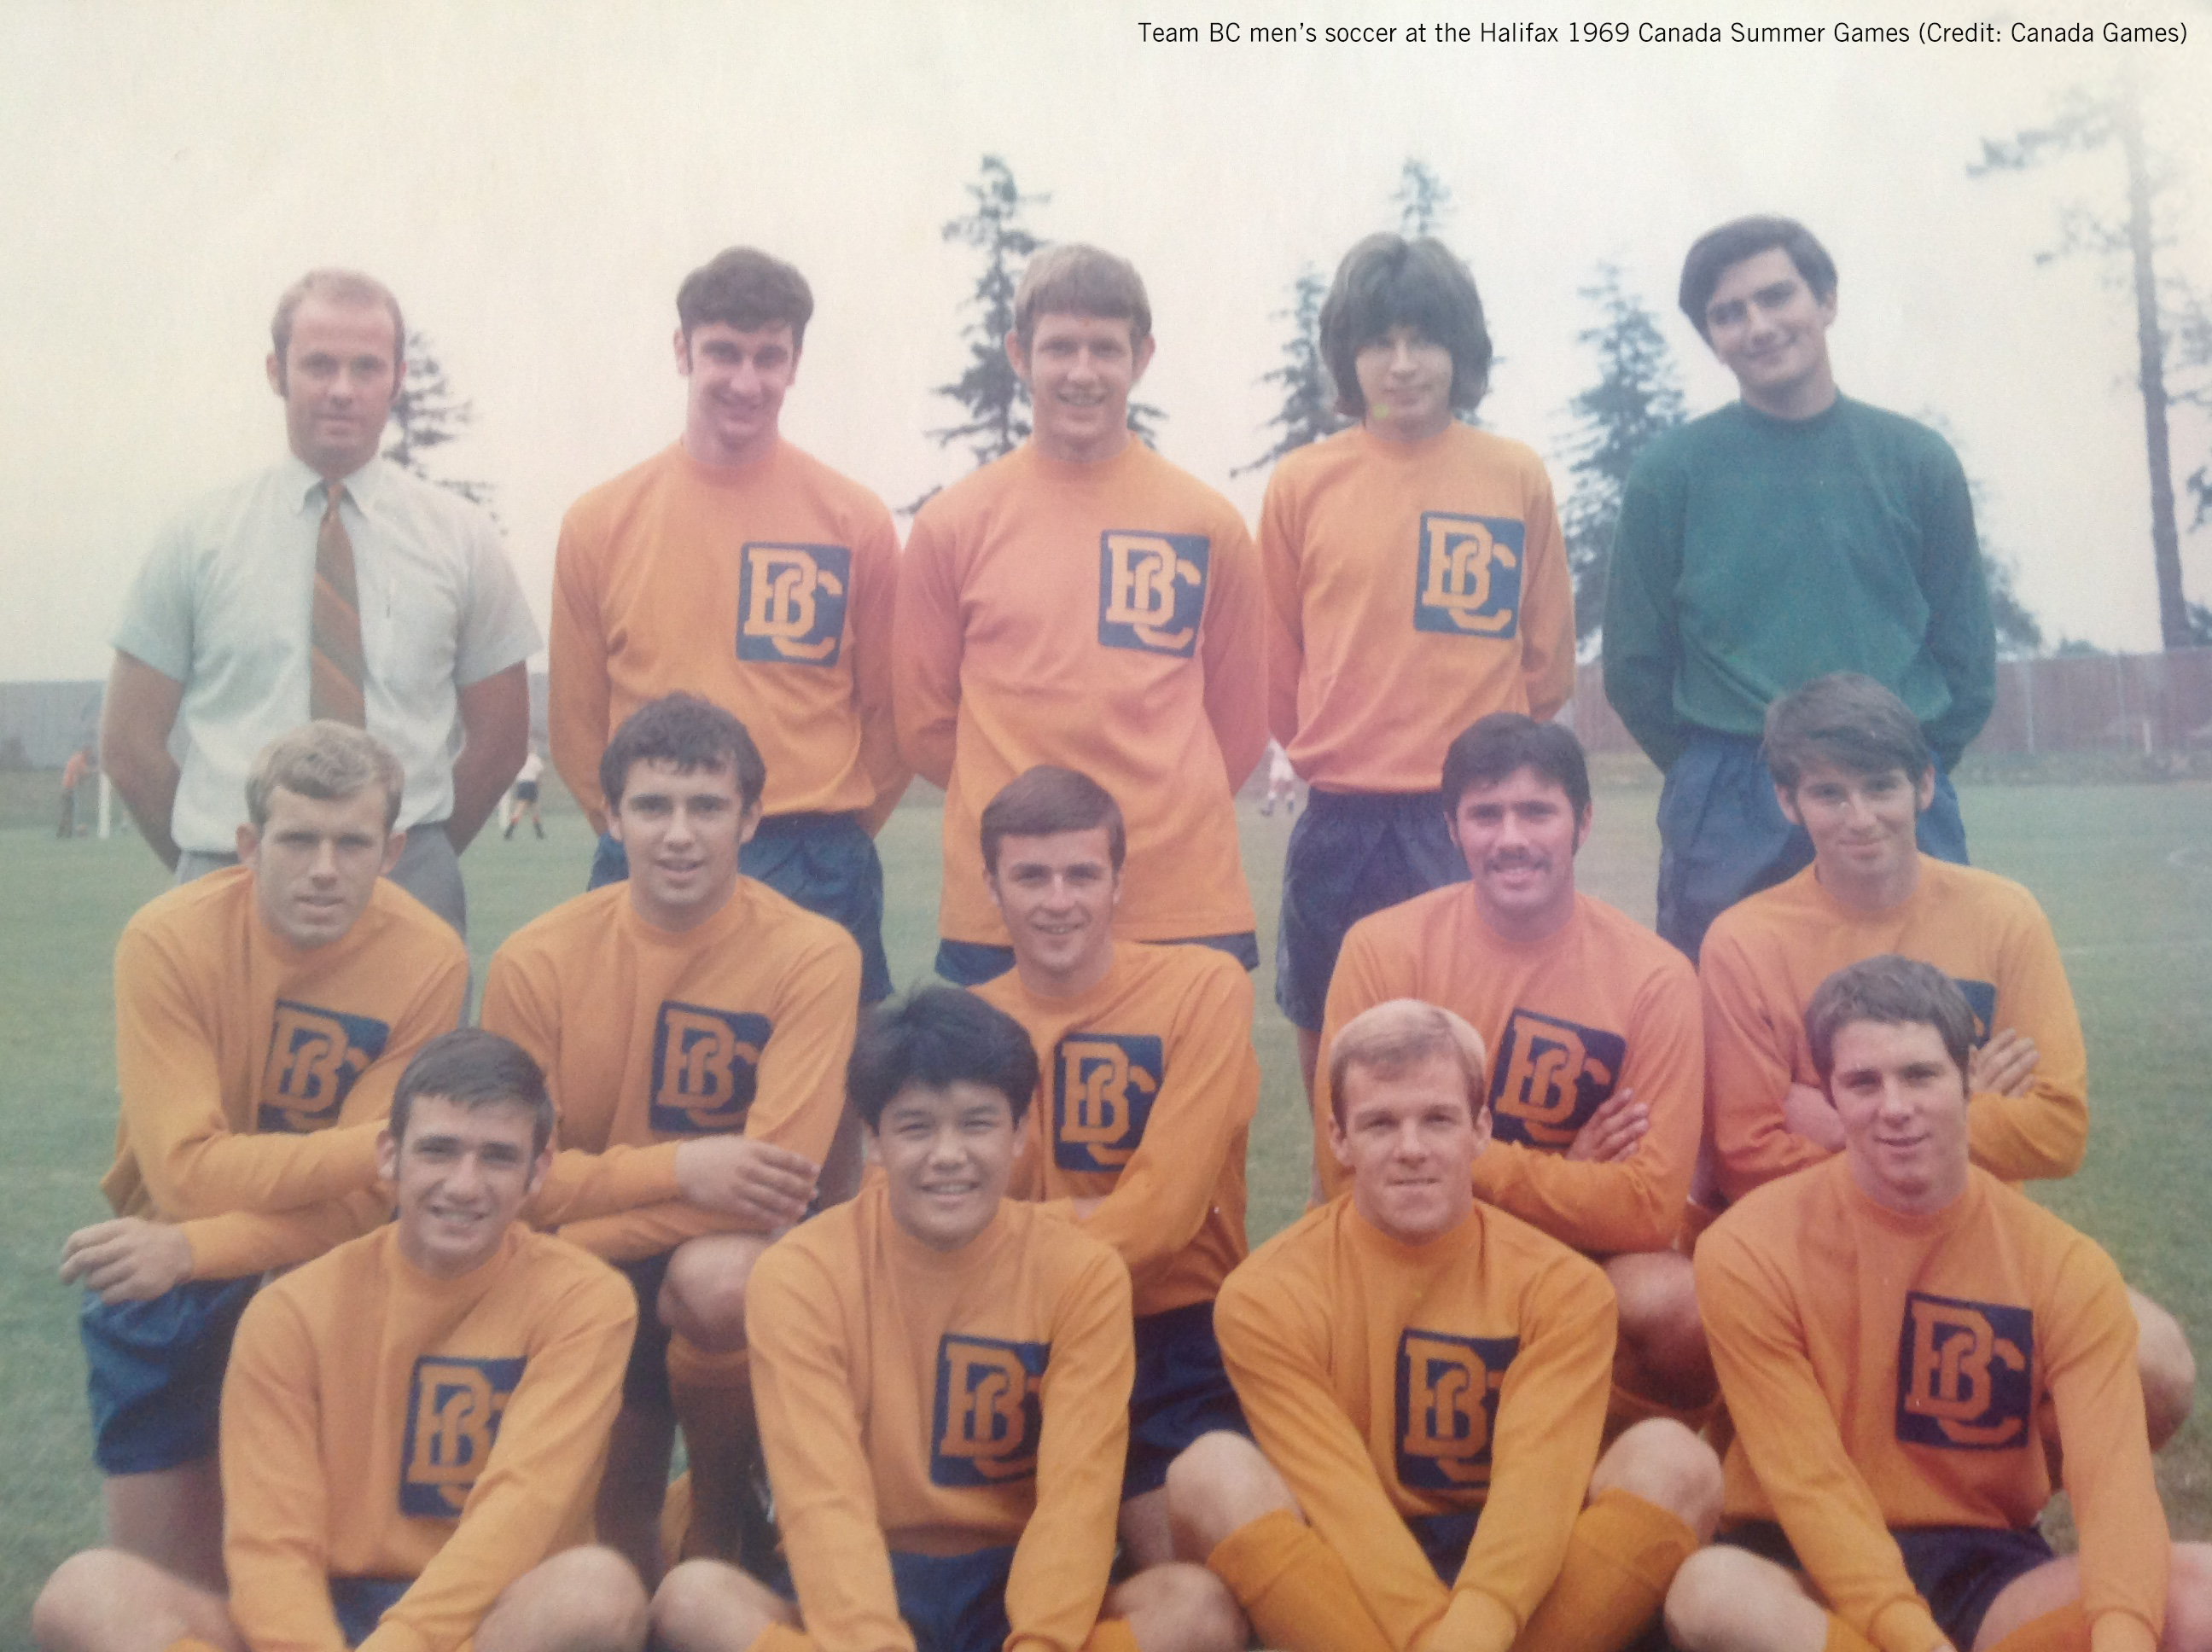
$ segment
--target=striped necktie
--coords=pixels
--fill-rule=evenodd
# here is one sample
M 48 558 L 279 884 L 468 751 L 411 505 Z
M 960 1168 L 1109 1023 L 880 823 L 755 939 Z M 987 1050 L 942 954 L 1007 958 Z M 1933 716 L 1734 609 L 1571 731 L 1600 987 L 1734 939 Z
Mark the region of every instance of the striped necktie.
M 326 508 L 319 527 L 311 630 L 310 716 L 365 727 L 365 663 L 353 548 L 339 510 L 345 489 L 334 479 L 325 483 Z

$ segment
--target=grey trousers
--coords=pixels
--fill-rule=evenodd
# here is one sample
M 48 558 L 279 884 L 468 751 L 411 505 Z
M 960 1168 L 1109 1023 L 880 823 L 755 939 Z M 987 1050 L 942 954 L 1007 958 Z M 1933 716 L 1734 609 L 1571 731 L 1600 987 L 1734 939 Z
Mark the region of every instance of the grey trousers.
M 447 835 L 444 822 L 424 822 L 410 829 L 400 856 L 387 876 L 450 924 L 463 938 L 466 939 L 466 896 L 457 855 Z M 239 864 L 235 854 L 185 850 L 176 867 L 175 883 L 183 884 L 218 868 Z

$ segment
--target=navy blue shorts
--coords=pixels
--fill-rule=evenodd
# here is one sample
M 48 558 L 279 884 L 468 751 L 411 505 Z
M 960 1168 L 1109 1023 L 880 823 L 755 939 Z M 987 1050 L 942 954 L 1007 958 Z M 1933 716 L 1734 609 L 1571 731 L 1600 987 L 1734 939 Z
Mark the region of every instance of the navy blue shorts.
M 975 987 L 1006 974 L 1015 966 L 1012 946 L 947 939 L 941 939 L 935 960 L 935 971 L 943 980 L 963 987 Z M 1234 958 L 1248 971 L 1257 969 L 1259 960 L 1256 936 L 1253 931 L 1232 934 L 1188 938 L 1152 944 L 1202 945 L 1219 951 Z
M 1335 793 L 1316 789 L 1291 833 L 1283 873 L 1275 994 L 1279 1007 L 1295 1025 L 1313 1032 L 1321 1029 L 1330 979 L 1346 932 L 1361 918 L 1468 876 L 1463 856 L 1452 839 L 1442 793 Z
M 381 1616 L 401 1599 L 416 1581 L 409 1578 L 356 1577 L 330 1577 L 329 1592 L 335 1614 L 348 1648 L 358 1647 L 377 1626 Z
M 104 1474 L 122 1475 L 171 1469 L 209 1458 L 217 1447 L 221 1387 L 237 1321 L 260 1283 L 258 1276 L 246 1279 L 185 1283 L 149 1301 L 106 1305 L 88 1291 L 80 1308 L 79 1328 L 88 1362 L 87 1389 L 92 1418 L 95 1462 Z
M 1407 1517 L 1406 1523 L 1440 1580 L 1449 1586 L 1455 1582 L 1463 1564 L 1483 1510 L 1480 1508 L 1433 1515 Z
M 1130 1405 L 1130 1435 L 1121 1495 L 1124 1500 L 1161 1488 L 1170 1462 L 1200 1436 L 1222 1429 L 1250 1437 L 1241 1406 L 1224 1369 L 1212 1324 L 1212 1303 L 1203 1302 L 1134 1319 L 1135 1373 Z
M 892 987 L 882 938 L 884 897 L 881 863 L 876 847 L 856 813 L 794 813 L 764 817 L 740 856 L 740 872 L 774 889 L 802 908 L 840 923 L 860 945 L 863 963 L 861 1003 L 872 1004 L 890 996 Z M 622 844 L 603 834 L 595 850 L 587 890 L 626 879 L 629 867 Z
M 1910 1580 L 1929 1606 L 1936 1624 L 1956 1649 L 1972 1648 L 1991 1603 L 2012 1581 L 2052 1559 L 2054 1553 L 2039 1530 L 1967 1527 L 1892 1527 Z M 1804 1570 L 1785 1532 L 1777 1521 L 1751 1521 L 1721 1531 L 1714 1541 L 1742 1548 L 1796 1571 Z
M 914 1634 L 918 1652 L 999 1652 L 1011 1633 L 1003 1599 L 1016 1549 L 1007 1545 L 947 1557 L 891 1551 L 889 1555 L 901 1614 Z
M 623 1404 L 667 1408 L 672 1405 L 666 1353 L 672 1333 L 659 1315 L 659 1299 L 672 1252 L 663 1252 L 652 1256 L 611 1264 L 630 1283 L 637 1301 L 637 1318 L 623 1386 Z
M 1808 835 L 1782 815 L 1758 738 L 1699 731 L 1666 775 L 1656 816 L 1662 843 L 1656 930 L 1695 962 L 1709 925 L 1723 910 L 1751 894 L 1781 883 L 1811 864 L 1814 854 Z M 1922 852 L 1947 861 L 1967 864 L 1967 851 L 1957 796 L 1948 775 L 1938 769 L 1932 803 L 1917 819 L 1917 839 Z

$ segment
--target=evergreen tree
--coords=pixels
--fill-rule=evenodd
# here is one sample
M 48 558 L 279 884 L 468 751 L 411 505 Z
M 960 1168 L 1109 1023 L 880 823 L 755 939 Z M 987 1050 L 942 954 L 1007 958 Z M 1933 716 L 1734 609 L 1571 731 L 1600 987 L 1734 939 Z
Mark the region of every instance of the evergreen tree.
M 1638 458 L 1655 437 L 1683 422 L 1686 414 L 1675 367 L 1654 317 L 1623 283 L 1621 269 L 1610 262 L 1599 265 L 1594 282 L 1579 292 L 1598 309 L 1598 323 L 1577 334 L 1577 342 L 1594 348 L 1600 365 L 1600 380 L 1570 400 L 1566 410 L 1576 423 L 1569 447 L 1574 486 L 1560 515 L 1574 588 L 1578 647 L 1596 641 L 1604 610 L 1607 572 L 1626 479 Z
M 967 185 L 974 210 L 943 225 L 943 240 L 975 248 L 984 258 L 976 286 L 963 307 L 971 315 L 961 335 L 968 349 L 967 367 L 958 379 L 933 391 L 957 403 L 969 414 L 965 422 L 927 433 L 940 446 L 965 442 L 978 467 L 1012 452 L 1029 434 L 1028 394 L 1007 358 L 1004 341 L 1013 327 L 1015 291 L 1026 260 L 1042 243 L 1021 222 L 1024 207 L 1049 202 L 1049 195 L 1023 195 L 1006 161 L 994 155 L 982 156 L 978 181 Z
M 1451 206 L 1451 191 L 1423 160 L 1410 156 L 1403 162 L 1399 187 L 1390 198 L 1400 211 L 1400 234 L 1410 239 L 1437 234 Z
M 1251 462 L 1231 472 L 1237 476 L 1268 467 L 1287 453 L 1342 428 L 1347 422 L 1335 411 L 1335 391 L 1322 356 L 1318 335 L 1319 313 L 1328 288 L 1326 280 L 1309 264 L 1293 282 L 1290 306 L 1273 313 L 1272 318 L 1291 322 L 1280 364 L 1261 376 L 1260 382 L 1281 386 L 1282 404 L 1264 428 L 1277 433 L 1271 446 Z
M 2014 559 L 1991 546 L 1987 530 L 1990 515 L 1988 489 L 1980 477 L 1966 465 L 1966 446 L 1947 417 L 1936 410 L 1923 408 L 1914 416 L 1942 435 L 1960 459 L 1977 527 L 1990 609 L 1999 658 L 2009 659 L 2035 657 L 2044 652 L 2047 640 L 2039 620 L 2017 592 Z
M 409 330 L 406 344 L 406 370 L 400 389 L 392 402 L 388 420 L 389 440 L 382 456 L 410 472 L 444 487 L 490 511 L 496 491 L 490 483 L 435 474 L 425 462 L 425 455 L 464 436 L 474 422 L 473 404 L 455 392 L 428 336 L 419 331 Z

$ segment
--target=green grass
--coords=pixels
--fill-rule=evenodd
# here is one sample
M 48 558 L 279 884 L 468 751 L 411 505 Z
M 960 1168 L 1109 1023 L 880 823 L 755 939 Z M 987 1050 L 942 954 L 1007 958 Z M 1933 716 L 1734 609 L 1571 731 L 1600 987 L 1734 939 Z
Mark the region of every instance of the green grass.
M 0 1649 L 24 1645 L 31 1594 L 54 1563 L 98 1537 L 97 1481 L 90 1465 L 73 1295 L 53 1278 L 60 1237 L 105 1212 L 94 1186 L 111 1155 L 115 1113 L 109 958 L 122 922 L 167 879 L 135 837 L 63 843 L 52 837 L 52 776 L 0 775 L 0 1109 L 9 1147 L 0 1167 L 0 1455 L 10 1471 L 0 1509 Z M 1977 859 L 2034 888 L 2059 933 L 2090 1042 L 2095 1124 L 2087 1166 L 2070 1181 L 2038 1187 L 2039 1196 L 2106 1243 L 2134 1283 L 2179 1315 L 2199 1348 L 2212 1347 L 2212 1263 L 2203 1190 L 2212 1183 L 2212 1138 L 2204 1108 L 2212 1048 L 2212 789 L 2199 785 L 1990 786 L 1967 786 L 1961 795 Z M 1261 817 L 1249 802 L 1240 806 L 1247 872 L 1261 915 L 1256 1038 L 1266 1081 L 1249 1161 L 1252 1237 L 1271 1234 L 1303 1206 L 1311 1148 L 1290 1030 L 1272 1005 L 1273 920 L 1286 819 Z M 581 887 L 592 844 L 585 822 L 551 787 L 545 841 L 487 835 L 466 857 L 478 981 L 491 950 L 514 927 Z M 1596 827 L 1580 863 L 1582 885 L 1648 923 L 1656 860 L 1655 786 L 1646 766 L 1601 764 Z M 889 896 L 885 944 L 902 987 L 926 977 L 934 947 L 938 818 L 933 794 L 901 809 L 880 838 Z M 2212 1536 L 2212 1430 L 2195 1421 L 2160 1458 L 2160 1478 L 2177 1535 Z

